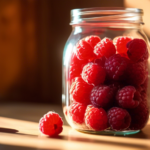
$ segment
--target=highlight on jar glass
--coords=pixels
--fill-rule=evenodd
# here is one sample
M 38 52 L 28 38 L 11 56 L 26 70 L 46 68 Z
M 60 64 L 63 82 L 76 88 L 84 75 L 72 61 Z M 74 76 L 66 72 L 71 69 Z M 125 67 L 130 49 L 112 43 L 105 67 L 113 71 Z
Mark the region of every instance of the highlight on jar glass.
M 72 32 L 65 46 L 63 56 L 63 83 L 62 96 L 63 110 L 66 118 L 71 127 L 82 132 L 101 134 L 125 135 L 138 133 L 142 129 L 145 127 L 149 117 L 149 111 L 148 102 L 150 99 L 148 92 L 149 84 L 149 43 L 147 38 L 142 29 L 143 22 L 142 19 L 143 12 L 141 9 L 123 8 L 88 8 L 84 9 L 75 9 L 71 11 L 71 17 Z

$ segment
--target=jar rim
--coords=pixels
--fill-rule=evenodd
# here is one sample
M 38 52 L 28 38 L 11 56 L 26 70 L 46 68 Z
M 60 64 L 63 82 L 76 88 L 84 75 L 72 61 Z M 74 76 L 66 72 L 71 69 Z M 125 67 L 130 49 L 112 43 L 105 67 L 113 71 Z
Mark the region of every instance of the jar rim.
M 71 25 L 82 23 L 87 24 L 87 23 L 91 23 L 110 22 L 121 22 L 138 23 L 143 24 L 142 16 L 143 14 L 143 10 L 138 8 L 133 8 L 115 7 L 93 7 L 89 8 L 75 9 L 71 10 Z
M 93 7 L 89 8 L 85 8 L 77 9 L 72 9 L 71 12 L 71 16 L 83 15 L 88 14 L 94 14 L 92 13 L 96 14 L 94 13 L 103 14 L 108 14 L 108 10 L 110 14 L 111 13 L 113 14 L 124 13 L 130 13 L 128 12 L 132 13 L 136 13 L 143 14 L 143 9 L 136 8 L 132 8 L 116 7 Z

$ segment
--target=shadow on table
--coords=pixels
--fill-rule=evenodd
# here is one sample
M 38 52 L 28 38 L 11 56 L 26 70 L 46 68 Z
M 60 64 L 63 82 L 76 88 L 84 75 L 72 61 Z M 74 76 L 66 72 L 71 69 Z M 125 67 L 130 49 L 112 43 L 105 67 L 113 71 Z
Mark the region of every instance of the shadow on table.
M 43 148 L 45 149 L 41 148 L 43 149 L 37 148 L 35 148 L 31 147 L 33 148 L 29 147 L 19 146 L 10 145 L 6 145 L 0 144 L 0 150 L 38 150 L 36 149 L 41 150 L 56 150 L 56 149 L 49 149 L 49 148 L 47 149 Z M 58 148 L 57 150 L 60 150 Z
M 9 128 L 0 128 L 0 132 L 9 133 L 15 133 L 20 132 L 18 130 Z

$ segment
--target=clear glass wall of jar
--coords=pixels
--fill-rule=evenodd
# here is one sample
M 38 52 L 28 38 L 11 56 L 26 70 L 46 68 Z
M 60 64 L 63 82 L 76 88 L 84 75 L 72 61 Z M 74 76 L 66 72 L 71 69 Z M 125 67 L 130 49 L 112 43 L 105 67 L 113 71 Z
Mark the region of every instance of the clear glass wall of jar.
M 148 93 L 148 81 L 149 71 L 148 73 L 149 44 L 148 40 L 142 29 L 143 22 L 142 19 L 143 12 L 141 9 L 107 8 L 87 8 L 85 9 L 75 9 L 71 11 L 71 18 L 72 32 L 65 46 L 63 55 L 62 76 L 63 85 L 62 94 L 63 111 L 68 122 L 71 126 L 77 130 L 84 132 L 100 134 L 107 134 L 124 135 L 138 133 L 147 123 L 149 116 L 148 100 L 150 100 Z

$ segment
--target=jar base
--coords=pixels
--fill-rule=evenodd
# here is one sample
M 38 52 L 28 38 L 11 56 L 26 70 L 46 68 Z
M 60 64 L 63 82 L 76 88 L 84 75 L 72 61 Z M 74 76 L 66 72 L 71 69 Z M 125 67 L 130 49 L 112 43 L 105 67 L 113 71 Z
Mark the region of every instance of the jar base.
M 133 130 L 119 131 L 106 130 L 104 131 L 99 131 L 85 130 L 75 129 L 80 132 L 92 134 L 103 135 L 118 135 L 123 136 L 135 134 L 140 132 L 140 130 Z

